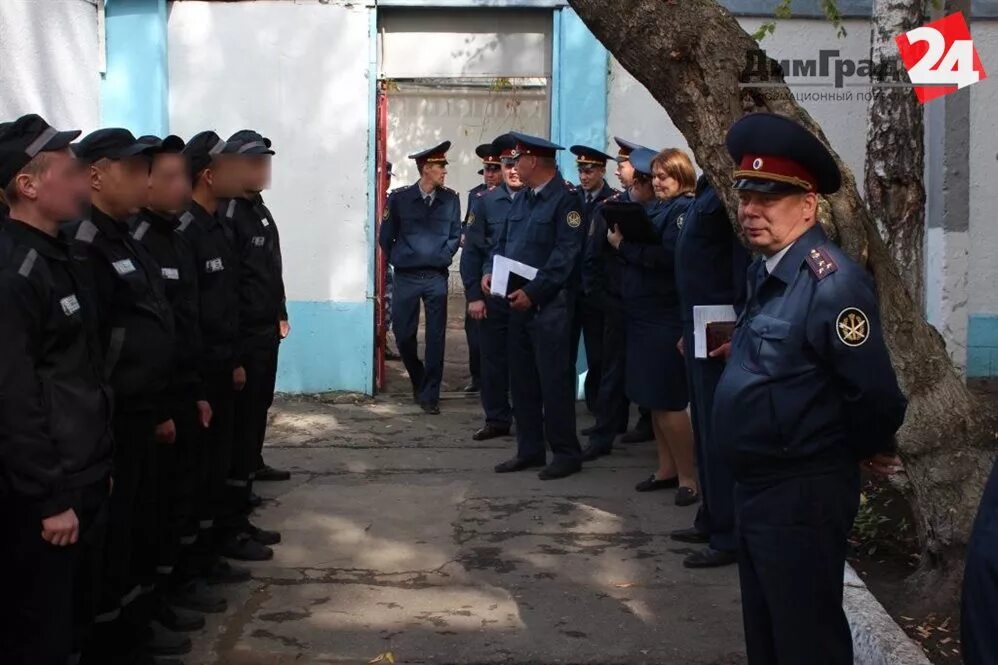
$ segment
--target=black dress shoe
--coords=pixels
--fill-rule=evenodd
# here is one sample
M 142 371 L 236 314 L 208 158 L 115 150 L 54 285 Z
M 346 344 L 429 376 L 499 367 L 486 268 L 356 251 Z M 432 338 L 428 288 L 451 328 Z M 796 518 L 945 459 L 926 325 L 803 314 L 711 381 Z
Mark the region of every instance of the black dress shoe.
M 581 463 L 554 462 L 543 468 L 538 474 L 539 480 L 550 480 L 563 478 L 572 475 L 581 471 Z
M 439 405 L 435 403 L 422 403 L 420 405 L 422 410 L 426 413 L 432 415 L 439 415 L 440 413 Z
M 675 499 L 675 505 L 682 507 L 693 505 L 699 501 L 699 493 L 694 489 L 687 487 L 680 487 L 677 492 Z
M 172 606 L 164 601 L 159 604 L 156 613 L 156 617 L 160 623 L 171 631 L 180 632 L 189 632 L 199 630 L 205 626 L 205 620 L 203 614 L 183 608 Z
M 473 380 L 463 387 L 462 390 L 465 393 L 478 393 L 480 390 L 479 382 L 473 379 Z
M 588 436 L 592 434 L 596 429 L 597 426 L 595 424 L 593 425 L 588 427 L 581 430 L 580 434 L 584 436 Z
M 478 430 L 472 435 L 472 439 L 476 441 L 482 441 L 507 436 L 510 434 L 510 430 L 509 426 L 503 427 L 487 424 L 485 426 Z
M 503 473 L 516 472 L 536 467 L 541 467 L 545 466 L 546 460 L 542 459 L 534 460 L 527 460 L 516 457 L 494 466 L 495 473 Z
M 693 527 L 689 528 L 676 530 L 670 533 L 670 538 L 675 541 L 694 544 L 705 544 L 709 542 L 710 538 L 709 534 L 700 531 Z
M 188 653 L 192 650 L 192 644 L 189 637 L 171 630 L 154 620 L 150 622 L 146 634 L 145 648 L 148 654 L 155 656 L 169 656 L 182 655 Z
M 639 492 L 645 492 L 677 488 L 679 483 L 678 476 L 665 479 L 657 479 L 653 473 L 650 477 L 640 482 L 635 486 L 635 490 Z
M 193 581 L 168 594 L 167 600 L 170 605 L 202 613 L 221 613 L 227 610 L 227 601 L 222 597 L 213 595 L 205 586 L 203 582 Z
M 712 568 L 725 566 L 733 564 L 737 562 L 737 555 L 733 552 L 718 551 L 708 547 L 702 550 L 689 555 L 684 559 L 683 564 L 685 568 Z
M 290 471 L 281 469 L 277 469 L 266 464 L 264 464 L 261 468 L 256 471 L 253 480 L 265 482 L 275 482 L 286 481 L 290 479 L 291 475 Z
M 612 449 L 598 446 L 590 444 L 583 448 L 582 453 L 582 460 L 585 462 L 594 461 L 600 457 L 612 454 Z
M 251 491 L 248 496 L 246 502 L 246 510 L 251 511 L 261 506 L 264 500 L 256 493 Z
M 225 557 L 241 561 L 266 561 L 273 559 L 273 552 L 270 548 L 255 541 L 247 533 L 241 533 L 225 539 L 219 549 L 219 553 Z
M 620 440 L 623 443 L 640 443 L 654 440 L 654 434 L 651 428 L 637 428 L 623 435 Z
M 252 524 L 248 524 L 244 531 L 252 540 L 262 545 L 274 545 L 280 543 L 282 538 L 280 532 L 262 529 Z
M 247 568 L 232 564 L 222 559 L 217 559 L 210 567 L 205 576 L 209 584 L 224 584 L 245 582 L 252 578 L 251 571 Z

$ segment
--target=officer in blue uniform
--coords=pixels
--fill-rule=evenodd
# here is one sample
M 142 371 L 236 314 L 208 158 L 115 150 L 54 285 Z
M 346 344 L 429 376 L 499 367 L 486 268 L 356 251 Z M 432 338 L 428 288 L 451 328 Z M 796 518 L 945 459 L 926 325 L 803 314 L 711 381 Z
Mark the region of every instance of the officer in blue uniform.
M 733 466 L 736 480 L 735 499 L 744 626 L 749 665 L 851 665 L 853 658 L 850 630 L 842 608 L 843 578 L 847 541 L 859 503 L 861 462 L 874 473 L 889 473 L 897 468 L 894 437 L 903 420 L 907 403 L 900 390 L 881 329 L 875 285 L 870 275 L 829 240 L 816 220 L 818 195 L 838 191 L 842 177 L 833 156 L 821 141 L 791 119 L 772 114 L 755 112 L 734 123 L 725 141 L 736 166 L 733 185 L 739 196 L 738 218 L 749 244 L 763 255 L 749 267 L 747 300 L 736 328 L 727 364 L 716 390 L 711 441 Z
M 584 390 L 585 399 L 589 411 L 595 414 L 602 369 L 602 347 L 603 315 L 601 309 L 585 295 L 581 285 L 581 266 L 584 252 L 580 251 L 576 279 L 578 295 L 572 329 L 572 363 L 574 368 L 578 355 L 580 338 L 584 340 L 587 368 Z M 606 163 L 613 158 L 599 150 L 583 145 L 570 146 L 570 151 L 575 155 L 580 185 L 577 189 L 582 205 L 583 223 L 583 238 L 587 237 L 596 207 L 609 197 L 617 193 L 605 180 Z M 585 436 L 592 432 L 593 426 L 582 431 Z
M 409 156 L 414 159 L 421 177 L 412 185 L 395 190 L 389 196 L 380 232 L 379 242 L 394 269 L 392 324 L 401 356 L 412 383 L 414 398 L 427 414 L 439 414 L 440 385 L 442 380 L 447 316 L 448 269 L 459 246 L 461 226 L 459 197 L 454 191 L 444 186 L 447 162 L 446 154 L 452 143 L 446 141 L 434 147 Z M 426 311 L 426 350 L 425 365 L 417 356 L 417 334 L 421 301 Z
M 961 635 L 963 661 L 965 665 L 987 665 L 994 662 L 998 649 L 998 463 L 993 468 L 982 497 L 968 549 L 963 585 Z
M 686 213 L 679 232 L 675 257 L 675 276 L 682 306 L 683 332 L 683 350 L 686 362 L 700 486 L 703 499 L 693 528 L 674 531 L 671 538 L 681 542 L 709 544 L 706 548 L 686 557 L 683 564 L 688 567 L 713 567 L 735 563 L 737 544 L 734 533 L 733 474 L 730 465 L 719 455 L 711 440 L 711 415 L 714 392 L 725 366 L 719 350 L 710 350 L 714 357 L 696 359 L 694 352 L 693 307 L 707 305 L 733 305 L 739 308 L 744 304 L 745 277 L 750 255 L 735 233 L 724 205 L 705 176 L 701 175 L 697 183 L 696 198 Z
M 509 400 L 509 356 L 508 349 L 509 307 L 505 300 L 498 298 L 485 298 L 481 284 L 484 266 L 489 259 L 492 246 L 505 227 L 506 219 L 515 199 L 523 188 L 512 156 L 515 144 L 506 134 L 494 140 L 495 151 L 502 163 L 503 184 L 484 192 L 479 192 L 472 200 L 466 223 L 466 238 L 461 260 L 461 273 L 468 302 L 468 316 L 480 322 L 482 355 L 481 400 L 485 416 L 485 425 L 473 434 L 473 440 L 481 441 L 509 435 L 513 415 Z
M 612 137 L 618 147 L 616 176 L 620 182 L 623 190 L 617 200 L 625 202 L 630 200 L 629 190 L 633 183 L 634 168 L 630 161 L 630 155 L 635 151 L 646 147 L 618 136 Z M 646 408 L 638 406 L 639 419 L 633 430 L 625 433 L 621 438 L 621 443 L 638 443 L 655 440 L 651 418 L 651 412 Z M 625 396 L 623 426 L 626 431 L 630 405 Z M 597 240 L 597 245 L 606 245 L 605 228 Z M 599 435 L 597 441 L 591 442 L 600 444 L 607 439 L 605 435 Z M 611 361 L 604 359 L 604 364 Z M 623 341 L 625 337 L 618 337 Z M 608 348 L 605 342 L 604 349 Z
M 514 153 L 518 174 L 528 189 L 515 199 L 493 253 L 538 268 L 537 276 L 524 286 L 505 295 L 512 310 L 510 317 L 510 363 L 513 404 L 517 427 L 517 453 L 515 457 L 494 467 L 497 473 L 514 472 L 546 464 L 545 439 L 552 449 L 553 459 L 538 475 L 543 480 L 562 478 L 581 470 L 581 451 L 575 429 L 574 370 L 570 364 L 570 331 L 576 293 L 573 275 L 581 247 L 583 222 L 580 200 L 573 186 L 564 180 L 557 168 L 555 156 L 560 147 L 542 138 L 511 132 L 516 144 Z M 483 280 L 483 292 L 491 294 L 491 264 Z
M 490 142 L 477 146 L 475 152 L 482 161 L 484 167 L 477 172 L 483 177 L 483 182 L 469 190 L 465 217 L 462 229 L 462 248 L 466 247 L 467 228 L 474 200 L 479 196 L 498 186 L 502 183 L 501 165 L 498 152 Z M 462 389 L 465 393 L 479 392 L 481 381 L 481 324 L 466 309 L 464 324 L 469 353 L 470 382 Z

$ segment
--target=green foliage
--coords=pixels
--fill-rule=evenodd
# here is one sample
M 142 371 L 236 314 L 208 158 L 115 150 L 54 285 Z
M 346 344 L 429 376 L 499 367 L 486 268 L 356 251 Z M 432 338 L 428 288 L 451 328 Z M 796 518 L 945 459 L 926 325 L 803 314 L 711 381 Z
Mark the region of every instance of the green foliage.
M 865 492 L 860 498 L 860 503 L 853 527 L 853 534 L 871 556 L 877 552 L 877 543 L 885 538 L 884 529 L 892 520 L 876 510 Z
M 776 20 L 792 18 L 792 0 L 780 0 L 774 11 L 774 20 L 764 22 L 752 36 L 757 41 L 762 41 L 766 36 L 775 34 Z M 838 0 L 821 0 L 822 8 L 827 18 L 836 30 L 838 38 L 844 38 L 847 33 L 842 22 L 842 17 L 838 7 Z M 942 0 L 932 0 L 938 2 Z

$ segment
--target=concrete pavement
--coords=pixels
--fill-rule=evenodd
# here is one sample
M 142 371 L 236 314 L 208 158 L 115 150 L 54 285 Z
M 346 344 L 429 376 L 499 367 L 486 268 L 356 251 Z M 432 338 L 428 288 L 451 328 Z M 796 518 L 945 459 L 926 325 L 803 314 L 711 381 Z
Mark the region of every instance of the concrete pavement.
M 293 470 L 291 482 L 258 484 L 258 492 L 270 499 L 254 519 L 261 526 L 283 532 L 273 561 L 254 565 L 254 582 L 224 589 L 231 605 L 228 613 L 209 618 L 208 627 L 194 636 L 195 652 L 185 657 L 187 665 L 272 665 L 326 663 L 366 663 L 390 652 L 396 664 L 631 664 L 733 665 L 744 662 L 736 568 L 691 572 L 680 565 L 687 548 L 668 539 L 669 530 L 690 525 L 696 509 L 673 506 L 673 491 L 639 494 L 632 487 L 655 467 L 653 443 L 620 446 L 613 456 L 588 465 L 581 475 L 543 483 L 533 471 L 498 476 L 490 469 L 514 450 L 513 438 L 476 443 L 469 436 L 480 423 L 479 405 L 472 399 L 444 400 L 441 417 L 426 416 L 414 405 L 387 397 L 337 404 L 302 398 L 275 403 L 265 456 L 270 464 Z M 590 424 L 589 416 L 580 415 L 579 428 Z

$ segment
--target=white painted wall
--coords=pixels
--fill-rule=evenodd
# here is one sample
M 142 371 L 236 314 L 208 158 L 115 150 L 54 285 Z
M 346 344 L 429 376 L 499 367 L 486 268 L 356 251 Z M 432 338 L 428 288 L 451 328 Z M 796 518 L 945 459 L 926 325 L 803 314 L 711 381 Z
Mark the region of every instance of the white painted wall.
M 678 147 L 688 151 L 688 145 L 663 109 L 647 90 L 630 75 L 615 59 L 611 58 L 610 77 L 608 89 L 608 140 L 611 154 L 617 154 L 611 136 L 618 135 L 655 148 Z M 821 49 L 839 49 L 842 58 L 865 59 L 869 57 L 870 34 L 867 21 L 851 20 L 845 22 L 847 36 L 840 39 L 829 22 L 822 20 L 794 19 L 777 23 L 776 34 L 763 40 L 762 47 L 775 60 L 817 58 Z M 866 102 L 856 98 L 851 101 L 802 101 L 802 105 L 821 125 L 831 144 L 857 176 L 858 184 L 862 184 L 863 163 L 865 158 Z M 788 81 L 795 93 L 835 91 L 831 88 L 807 88 L 793 83 L 803 81 L 789 76 Z M 738 21 L 751 35 L 764 20 L 755 18 L 742 18 Z M 828 82 L 828 79 L 808 79 L 812 81 Z
M 998 20 L 972 24 L 972 37 L 985 70 L 992 76 L 966 90 L 971 95 L 970 160 L 970 265 L 968 273 L 969 309 L 971 314 L 998 314 L 998 126 Z
M 0 121 L 10 120 L 27 113 L 38 113 L 57 128 L 75 128 L 89 132 L 98 127 L 100 120 L 100 55 L 97 24 L 97 11 L 95 5 L 87 0 L 1 0 L 0 5 Z
M 273 189 L 265 197 L 280 223 L 288 300 L 362 302 L 367 296 L 371 231 L 368 216 L 368 134 L 370 125 L 368 95 L 369 39 L 369 11 L 361 3 L 271 0 L 252 2 L 173 2 L 169 11 L 169 49 L 171 130 L 186 138 L 204 129 L 213 129 L 225 138 L 236 130 L 253 127 L 273 140 L 275 151 Z

